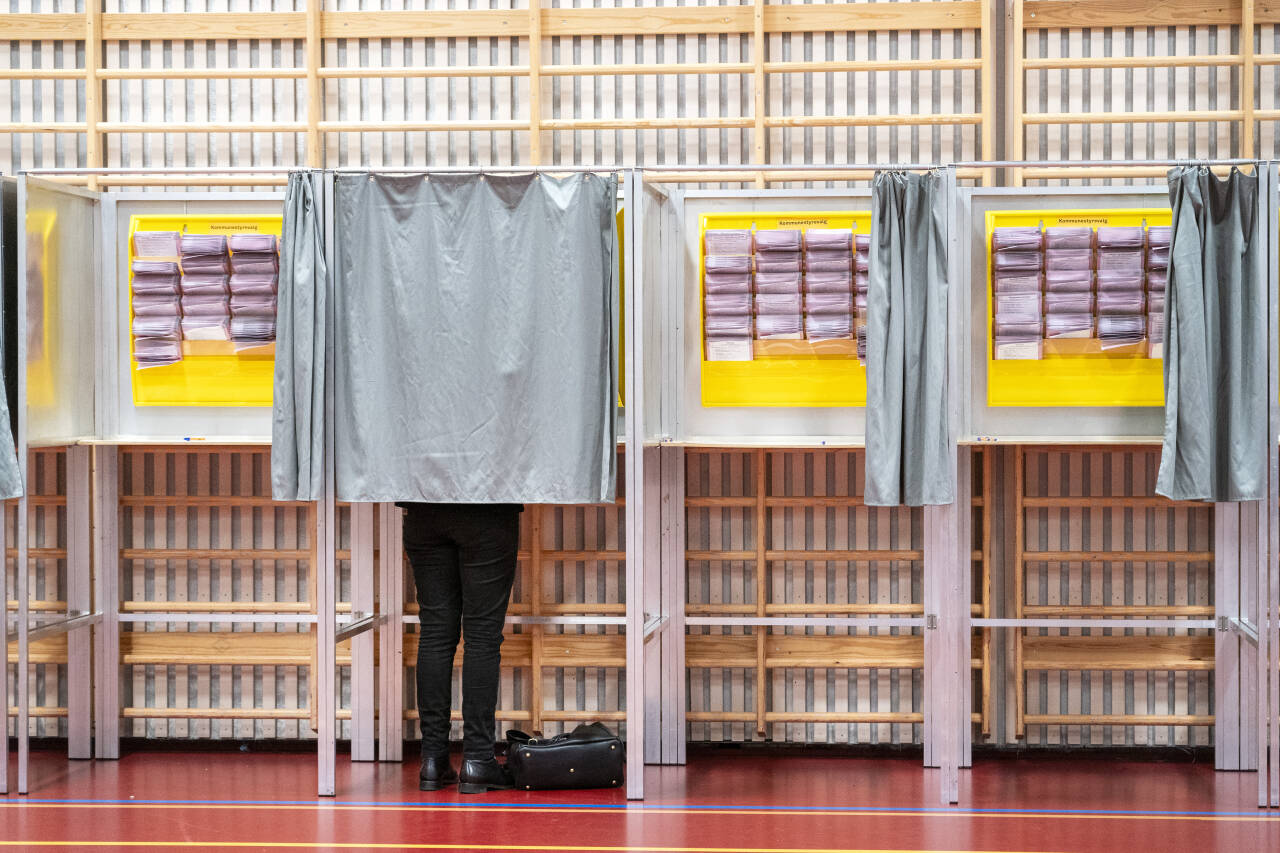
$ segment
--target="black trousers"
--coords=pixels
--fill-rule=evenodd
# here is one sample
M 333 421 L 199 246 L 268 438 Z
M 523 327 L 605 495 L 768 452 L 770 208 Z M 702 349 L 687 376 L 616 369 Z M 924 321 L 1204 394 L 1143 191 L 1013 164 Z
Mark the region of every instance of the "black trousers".
M 406 504 L 402 541 L 414 574 L 420 613 L 421 630 L 417 666 L 417 691 L 423 755 L 440 755 L 448 752 L 453 664 L 460 637 L 464 639 L 462 706 L 465 758 L 493 758 L 494 752 L 495 718 L 500 672 L 500 655 L 505 617 L 516 570 L 520 505 L 448 504 Z

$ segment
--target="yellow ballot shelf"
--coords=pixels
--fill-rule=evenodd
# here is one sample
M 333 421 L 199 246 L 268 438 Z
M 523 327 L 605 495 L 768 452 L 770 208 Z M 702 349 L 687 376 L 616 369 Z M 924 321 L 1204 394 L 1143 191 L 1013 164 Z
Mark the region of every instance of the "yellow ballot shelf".
M 130 333 L 133 399 L 136 406 L 269 407 L 272 402 L 275 344 L 237 350 L 234 343 L 221 341 L 183 341 L 183 360 L 175 364 L 142 368 L 133 359 L 133 337 Z M 282 216 L 278 214 L 180 215 L 138 215 L 131 217 L 128 246 L 130 267 L 134 258 L 133 234 L 138 231 L 174 231 L 192 234 L 219 234 L 228 235 L 257 233 L 281 236 Z
M 1162 226 L 1171 225 L 1170 209 L 1123 209 L 1117 210 L 996 211 L 986 213 L 987 293 L 986 332 L 988 405 L 995 407 L 1163 407 L 1163 363 L 1135 347 L 1103 351 L 1096 340 L 1062 340 L 1046 342 L 1042 360 L 997 360 L 994 356 L 994 289 L 992 237 L 996 227 L 1037 226 L 1049 227 Z
M 709 361 L 706 357 L 704 302 L 705 292 L 705 232 L 709 229 L 790 229 L 805 231 L 809 228 L 850 229 L 856 234 L 870 234 L 870 212 L 828 211 L 777 212 L 703 214 L 700 223 L 699 263 L 699 316 L 702 394 L 702 405 L 709 407 L 858 407 L 866 405 L 866 371 L 857 358 L 853 341 L 757 341 L 751 361 Z

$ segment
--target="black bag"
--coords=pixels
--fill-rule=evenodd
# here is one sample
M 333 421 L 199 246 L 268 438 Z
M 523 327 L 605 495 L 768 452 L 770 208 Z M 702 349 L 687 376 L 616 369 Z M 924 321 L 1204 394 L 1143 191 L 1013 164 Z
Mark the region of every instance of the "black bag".
M 512 730 L 507 732 L 508 747 L 507 766 L 513 775 L 516 788 L 525 790 L 617 787 L 623 784 L 625 775 L 625 749 L 620 739 L 600 722 L 578 725 L 572 732 L 547 739 L 536 739 L 521 731 Z

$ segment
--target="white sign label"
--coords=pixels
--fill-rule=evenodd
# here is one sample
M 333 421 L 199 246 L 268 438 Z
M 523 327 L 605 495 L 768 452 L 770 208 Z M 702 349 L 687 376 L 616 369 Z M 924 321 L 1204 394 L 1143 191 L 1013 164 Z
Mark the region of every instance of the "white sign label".
M 1037 360 L 1041 358 L 1040 346 L 1038 342 L 1032 341 L 1009 343 L 996 346 L 996 358 L 1002 360 Z
M 708 341 L 707 346 L 707 361 L 753 361 L 753 348 L 750 338 L 740 340 L 730 340 Z

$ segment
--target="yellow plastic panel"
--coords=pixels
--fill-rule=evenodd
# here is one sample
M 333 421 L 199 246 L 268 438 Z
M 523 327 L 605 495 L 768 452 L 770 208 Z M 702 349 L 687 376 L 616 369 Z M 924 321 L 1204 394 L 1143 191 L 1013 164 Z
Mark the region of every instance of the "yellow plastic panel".
M 1120 350 L 1102 351 L 1094 341 L 1047 342 L 1042 360 L 998 360 L 994 359 L 993 321 L 993 280 L 991 240 L 995 227 L 1041 226 L 1162 226 L 1171 224 L 1170 209 L 1123 209 L 1119 210 L 993 211 L 986 214 L 987 280 L 986 340 L 987 344 L 988 405 L 1012 407 L 1163 407 L 1163 362 L 1138 352 Z
M 26 332 L 27 338 L 27 404 L 29 408 L 51 410 L 56 407 L 56 384 L 54 376 L 54 355 L 63 344 L 58 338 L 58 325 L 52 321 L 50 307 L 59 303 L 58 285 L 61 279 L 56 231 L 57 211 L 51 207 L 36 207 L 29 204 L 26 219 L 28 269 L 26 273 L 27 303 Z
M 130 334 L 134 404 L 143 406 L 270 407 L 272 402 L 275 344 L 236 351 L 234 343 L 217 341 L 183 341 L 183 361 L 175 364 L 141 369 L 132 360 L 132 338 Z M 133 235 L 136 231 L 176 231 L 194 234 L 226 234 L 262 233 L 280 236 L 282 232 L 282 215 L 269 214 L 178 215 L 138 215 L 131 217 L 129 232 L 129 262 L 134 260 Z
M 824 342 L 815 345 L 804 341 L 758 342 L 754 361 L 707 361 L 704 330 L 700 336 L 702 404 L 708 407 L 860 407 L 866 405 L 866 370 L 858 361 L 852 343 Z M 838 211 L 834 212 L 773 212 L 706 214 L 701 217 L 699 253 L 699 327 L 705 330 L 703 283 L 705 279 L 703 236 L 708 229 L 770 229 L 847 228 L 858 234 L 870 234 L 871 212 Z

